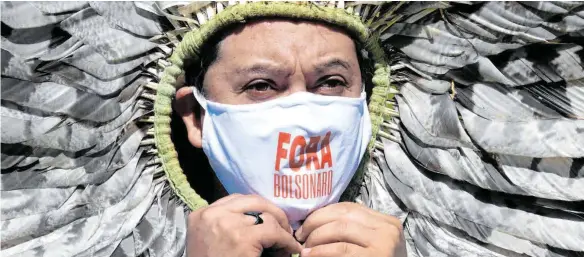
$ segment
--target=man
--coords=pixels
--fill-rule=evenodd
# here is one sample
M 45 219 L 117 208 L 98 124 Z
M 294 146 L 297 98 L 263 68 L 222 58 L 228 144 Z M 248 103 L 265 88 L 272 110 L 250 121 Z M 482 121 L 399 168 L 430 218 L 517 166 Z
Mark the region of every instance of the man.
M 197 79 L 186 69 L 187 82 L 203 84 L 180 88 L 176 94 L 176 109 L 182 117 L 187 130 L 190 143 L 197 148 L 204 148 L 205 127 L 210 120 L 206 119 L 206 110 L 200 106 L 193 94 L 193 90 L 203 92 L 205 100 L 228 105 L 246 105 L 262 103 L 304 92 L 313 94 L 358 99 L 363 91 L 362 77 L 356 46 L 352 38 L 340 29 L 314 22 L 279 19 L 265 19 L 246 23 L 231 30 L 216 46 L 216 56 L 202 69 L 207 71 Z M 272 201 L 256 195 L 232 194 L 192 213 L 189 218 L 188 256 L 259 256 L 266 249 L 275 254 L 301 253 L 301 256 L 406 256 L 401 224 L 398 219 L 375 211 L 354 203 L 333 203 L 309 213 L 305 220 L 295 232 L 289 224 L 288 214 Z M 264 224 L 253 225 L 258 222 L 253 216 L 241 215 L 248 212 L 260 212 Z M 362 156 L 351 156 L 357 164 Z M 207 155 L 213 155 L 213 149 L 206 149 Z M 241 126 L 253 126 L 244 120 Z M 200 116 L 194 113 L 200 109 Z M 236 130 L 245 128 L 231 127 Z
M 0 230 L 2 256 L 111 256 L 260 255 L 278 255 L 301 251 L 307 257 L 331 248 L 345 250 L 336 256 L 382 256 L 396 250 L 396 227 L 365 208 L 335 203 L 339 195 L 401 219 L 410 256 L 577 256 L 584 251 L 584 221 L 582 217 L 584 158 L 584 72 L 581 43 L 584 19 L 580 2 L 368 2 L 322 1 L 311 3 L 239 2 L 1 2 L 2 6 L 1 164 Z M 323 28 L 353 36 L 359 55 L 375 61 L 375 72 L 369 72 L 359 63 L 366 94 L 356 94 L 355 81 L 345 71 L 354 70 L 353 49 L 334 60 L 324 60 L 342 40 L 321 29 L 311 34 L 299 33 L 302 22 L 294 23 L 299 28 L 286 35 L 258 31 L 264 21 L 274 25 L 289 20 L 328 24 Z M 198 186 L 214 187 L 202 170 L 210 162 L 219 184 L 210 195 Z M 192 153 L 197 144 L 209 158 Z M 229 63 L 243 70 L 224 73 Z M 191 141 L 177 111 L 186 119 Z M 254 75 L 251 81 L 238 81 L 247 74 Z M 350 176 L 357 182 L 346 187 Z M 192 151 L 181 151 L 184 142 Z M 180 82 L 186 71 L 187 84 Z M 358 226 L 360 233 L 348 233 Z

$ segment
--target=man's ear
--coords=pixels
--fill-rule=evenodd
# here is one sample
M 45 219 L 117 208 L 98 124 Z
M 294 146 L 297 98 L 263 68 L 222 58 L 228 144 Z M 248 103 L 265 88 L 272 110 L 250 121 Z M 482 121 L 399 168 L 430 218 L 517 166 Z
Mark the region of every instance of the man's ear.
M 196 100 L 193 94 L 192 88 L 187 86 L 188 87 L 183 87 L 177 90 L 175 98 L 174 108 L 182 118 L 184 124 L 185 124 L 188 135 L 188 139 L 193 146 L 198 148 L 202 148 L 202 123 L 205 113 L 204 109 L 202 109 L 200 105 Z M 200 117 L 197 117 L 196 112 L 198 110 L 200 110 Z

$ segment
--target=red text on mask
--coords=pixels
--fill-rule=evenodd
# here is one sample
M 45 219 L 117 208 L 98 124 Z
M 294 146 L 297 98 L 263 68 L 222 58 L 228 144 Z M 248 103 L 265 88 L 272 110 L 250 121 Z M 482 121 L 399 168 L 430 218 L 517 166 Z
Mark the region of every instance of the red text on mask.
M 332 193 L 333 177 L 333 170 L 328 171 L 306 174 L 286 175 L 274 174 L 274 197 L 279 198 L 306 199 L 316 198 L 330 195 Z
M 302 136 L 295 136 L 293 140 L 290 133 L 280 132 L 279 134 L 276 152 L 275 170 L 280 172 L 281 166 L 281 160 L 288 159 L 290 169 L 294 171 L 300 171 L 302 167 L 307 171 L 313 170 L 330 169 L 333 165 L 330 146 L 330 140 L 331 132 L 327 132 L 323 137 L 319 136 L 309 137 L 308 139 Z
M 276 153 L 274 181 L 274 197 L 279 198 L 288 198 L 303 199 L 316 198 L 330 195 L 332 193 L 333 177 L 333 168 L 332 154 L 330 146 L 331 136 L 331 132 L 327 132 L 324 136 L 316 136 L 310 137 L 298 136 L 292 137 L 291 133 L 280 132 L 278 139 Z M 293 174 L 285 171 L 287 167 Z

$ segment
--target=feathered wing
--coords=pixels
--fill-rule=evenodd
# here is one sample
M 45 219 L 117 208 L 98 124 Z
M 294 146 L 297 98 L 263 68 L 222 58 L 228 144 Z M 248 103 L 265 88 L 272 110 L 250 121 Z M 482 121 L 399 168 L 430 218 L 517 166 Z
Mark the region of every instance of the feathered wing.
M 427 3 L 385 4 L 376 11 L 394 25 L 378 30 L 392 67 L 391 79 L 399 94 L 386 104 L 390 114 L 386 117 L 374 151 L 360 199 L 372 207 L 403 219 L 410 256 L 583 256 L 584 246 L 584 78 L 584 4 L 580 2 L 449 2 L 442 5 Z M 417 12 L 407 12 L 414 7 Z
M 165 17 L 178 14 L 177 8 L 185 3 L 83 2 L 2 2 L 2 63 L 1 100 L 2 131 L 1 192 L 1 256 L 184 256 L 187 209 L 170 189 L 156 155 L 152 135 L 152 107 L 155 93 L 151 85 L 157 81 L 177 40 L 175 30 L 185 27 Z

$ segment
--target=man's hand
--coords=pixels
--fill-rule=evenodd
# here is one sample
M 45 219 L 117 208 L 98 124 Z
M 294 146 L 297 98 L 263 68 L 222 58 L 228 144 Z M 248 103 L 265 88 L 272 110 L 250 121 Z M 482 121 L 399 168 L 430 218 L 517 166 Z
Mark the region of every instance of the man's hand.
M 258 196 L 234 194 L 223 198 L 208 206 L 190 214 L 188 218 L 187 243 L 187 257 L 196 257 L 236 256 L 249 257 L 259 257 L 265 249 L 269 248 L 279 254 L 286 254 L 299 253 L 302 247 L 293 237 L 291 228 L 284 212 L 268 201 Z M 261 212 L 262 224 L 254 225 L 256 218 L 243 214 L 246 212 Z
M 396 218 L 377 212 L 355 203 L 337 203 L 320 209 L 310 214 L 296 234 L 296 238 L 301 242 L 305 242 L 301 257 L 351 257 L 355 256 L 366 257 L 406 257 L 405 242 L 401 222 Z

